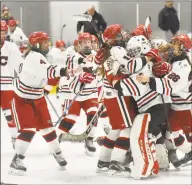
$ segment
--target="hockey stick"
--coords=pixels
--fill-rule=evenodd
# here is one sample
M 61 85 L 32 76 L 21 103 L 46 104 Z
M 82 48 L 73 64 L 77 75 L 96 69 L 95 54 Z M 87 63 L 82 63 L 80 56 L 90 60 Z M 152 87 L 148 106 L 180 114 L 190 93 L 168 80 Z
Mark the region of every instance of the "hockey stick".
M 54 127 L 56 127 L 59 122 L 60 124 L 60 122 L 63 118 L 64 117 L 68 114 L 67 113 L 71 107 L 74 102 L 82 91 L 84 89 L 85 85 L 85 83 L 79 92 L 78 92 L 70 103 L 67 107 L 63 113 L 60 117 L 58 115 L 58 119 L 55 124 Z
M 151 17 L 150 16 L 146 18 L 144 26 L 146 35 L 148 40 L 149 40 L 148 29 L 147 30 L 148 27 L 151 23 Z
M 87 128 L 82 134 L 76 135 L 68 133 L 66 134 L 61 134 L 59 138 L 60 141 L 62 142 L 66 141 L 77 142 L 81 142 L 85 140 L 93 127 L 97 122 L 99 117 L 100 117 L 104 110 L 104 106 L 105 105 L 101 104 L 98 109 L 98 110 L 92 119 Z
M 58 117 L 56 118 L 59 118 L 59 114 L 57 113 L 56 109 L 48 97 L 46 93 L 45 96 L 47 100 L 51 106 L 53 110 L 54 111 L 56 116 Z
M 87 21 L 91 23 L 95 31 L 96 32 L 101 44 L 104 45 L 104 43 L 102 38 L 100 34 L 99 35 L 99 31 L 94 20 L 93 20 L 91 15 L 85 14 L 76 14 L 74 15 L 73 16 L 73 20 L 78 21 Z
M 66 25 L 65 23 L 62 27 L 61 32 L 60 40 L 64 39 L 63 38 L 63 30 L 66 26 Z

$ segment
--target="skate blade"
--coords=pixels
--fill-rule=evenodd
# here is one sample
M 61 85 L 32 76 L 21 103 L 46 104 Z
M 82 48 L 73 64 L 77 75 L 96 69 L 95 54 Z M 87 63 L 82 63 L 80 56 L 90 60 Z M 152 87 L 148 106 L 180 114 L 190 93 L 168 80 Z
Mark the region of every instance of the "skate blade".
M 61 171 L 66 171 L 66 166 L 60 166 L 59 169 Z
M 20 176 L 24 176 L 25 172 L 26 171 L 19 170 L 12 168 L 11 167 L 8 173 L 9 175 Z
M 126 171 L 119 171 L 113 170 L 109 170 L 108 172 L 108 176 L 113 177 L 118 177 L 127 178 L 131 177 L 130 174 L 130 172 Z
M 96 173 L 107 173 L 109 170 L 109 168 L 105 167 L 103 168 L 97 168 Z
M 181 167 L 186 167 L 192 165 L 192 161 L 188 162 L 184 164 L 181 165 Z
M 88 157 L 89 156 L 93 157 L 95 153 L 96 152 L 91 152 L 87 149 L 85 149 L 85 153 Z

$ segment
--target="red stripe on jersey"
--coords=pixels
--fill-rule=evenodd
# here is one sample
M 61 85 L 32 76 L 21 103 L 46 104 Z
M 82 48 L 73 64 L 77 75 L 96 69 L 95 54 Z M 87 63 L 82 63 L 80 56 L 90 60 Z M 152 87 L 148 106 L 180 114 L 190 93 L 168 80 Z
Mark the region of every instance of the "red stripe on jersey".
M 140 106 L 147 100 L 148 100 L 157 94 L 158 93 L 154 92 L 149 96 L 148 95 L 145 99 L 141 100 L 143 101 L 139 103 L 138 106 Z
M 137 95 L 133 85 L 131 84 L 129 80 L 125 78 L 125 80 L 131 88 L 134 93 L 133 95 L 136 96 Z
M 166 94 L 167 96 L 170 95 L 170 90 L 168 86 L 168 83 L 166 79 L 163 79 L 164 83 L 166 87 Z

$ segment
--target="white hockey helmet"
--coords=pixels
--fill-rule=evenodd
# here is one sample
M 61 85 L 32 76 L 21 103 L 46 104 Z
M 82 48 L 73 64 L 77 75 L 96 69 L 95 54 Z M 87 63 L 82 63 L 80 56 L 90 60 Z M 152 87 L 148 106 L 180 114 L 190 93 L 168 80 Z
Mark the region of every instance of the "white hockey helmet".
M 144 36 L 140 35 L 139 36 L 135 36 L 131 38 L 128 42 L 126 46 L 127 53 L 130 57 L 134 57 L 143 55 L 150 51 L 151 49 L 151 45 L 148 39 L 147 40 Z

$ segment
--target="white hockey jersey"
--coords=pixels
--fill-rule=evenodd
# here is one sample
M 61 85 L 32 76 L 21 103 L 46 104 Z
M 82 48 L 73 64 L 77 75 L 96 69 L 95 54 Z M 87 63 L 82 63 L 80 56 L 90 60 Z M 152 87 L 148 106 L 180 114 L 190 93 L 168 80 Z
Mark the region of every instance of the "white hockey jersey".
M 47 83 L 48 78 L 49 79 L 53 79 L 59 77 L 60 77 L 60 70 L 65 66 L 50 65 L 47 60 L 42 54 L 37 52 L 31 51 L 27 56 L 22 64 L 20 64 L 19 76 L 14 81 L 14 90 L 17 95 L 23 98 L 30 99 L 37 99 L 41 98 L 44 94 L 43 89 L 44 91 L 44 87 Z
M 138 110 L 141 113 L 145 112 L 148 109 L 158 104 L 162 104 L 163 103 L 162 96 L 158 93 L 150 89 L 148 84 L 141 84 L 136 80 L 136 76 L 140 73 L 147 74 L 145 75 L 153 76 L 152 71 L 152 62 L 149 62 L 138 72 L 129 76 L 129 78 L 122 79 L 122 80 L 116 83 L 114 87 L 123 95 L 126 96 L 133 96 L 137 104 Z M 163 96 L 165 103 L 171 103 L 171 98 L 172 97 L 163 95 Z
M 62 90 L 65 94 L 66 93 L 71 90 L 72 94 L 70 94 L 70 99 L 74 97 L 80 90 L 80 88 L 82 85 L 80 81 L 79 80 L 79 75 L 77 75 L 73 77 L 70 77 L 69 81 L 64 84 L 59 83 L 60 88 L 59 92 L 60 91 Z M 97 80 L 96 79 L 90 84 L 86 84 L 83 89 L 79 95 L 76 100 L 79 101 L 83 101 L 88 99 L 97 98 L 98 98 L 97 84 Z M 82 54 L 78 53 L 77 53 L 73 56 L 68 58 L 67 63 L 67 68 L 70 69 L 75 69 L 79 67 L 79 61 L 78 63 L 79 58 L 83 58 L 87 57 Z M 86 65 L 85 63 L 85 65 L 83 64 L 85 67 Z M 91 64 L 91 62 L 88 63 Z M 68 88 L 67 86 L 68 84 Z
M 75 52 L 74 46 L 72 46 L 68 47 L 65 51 L 66 58 L 67 57 L 73 57 L 71 56 L 75 55 L 76 51 Z
M 129 75 L 137 72 L 141 70 L 147 63 L 145 57 L 130 58 L 127 54 L 127 52 L 124 48 L 117 46 L 115 46 L 111 48 L 110 53 L 113 59 L 114 60 L 121 65 L 123 65 L 127 75 L 128 73 Z M 113 98 L 118 96 L 118 91 L 115 89 L 113 87 L 107 80 L 108 79 L 104 78 L 104 97 L 107 99 Z M 116 69 L 116 66 L 115 67 Z
M 1 61 L 0 59 L 1 65 L 0 82 L 0 90 L 13 90 L 13 87 L 12 82 L 16 74 L 14 73 L 18 73 L 19 66 L 23 61 L 23 57 L 22 59 L 21 53 L 18 48 L 15 44 L 11 42 L 5 41 L 2 47 L 1 48 L 1 56 L 0 54 Z
M 8 34 L 10 37 L 10 41 L 13 42 L 18 46 L 19 46 L 23 43 L 27 43 L 28 41 L 28 39 L 20 27 L 16 26 L 16 28 L 12 34 L 8 29 Z
M 53 47 L 52 47 L 46 57 L 50 64 L 57 65 L 65 65 L 67 59 L 65 53 L 65 51 L 61 51 L 59 48 Z
M 163 94 L 167 96 L 172 96 L 172 102 L 171 108 L 175 110 L 187 110 L 191 109 L 192 105 L 192 97 L 190 89 L 192 81 L 190 77 L 191 73 L 191 67 L 189 63 L 186 59 L 181 60 L 173 62 L 171 72 L 163 78 L 151 78 L 149 85 L 150 85 L 150 88 L 161 94 Z

